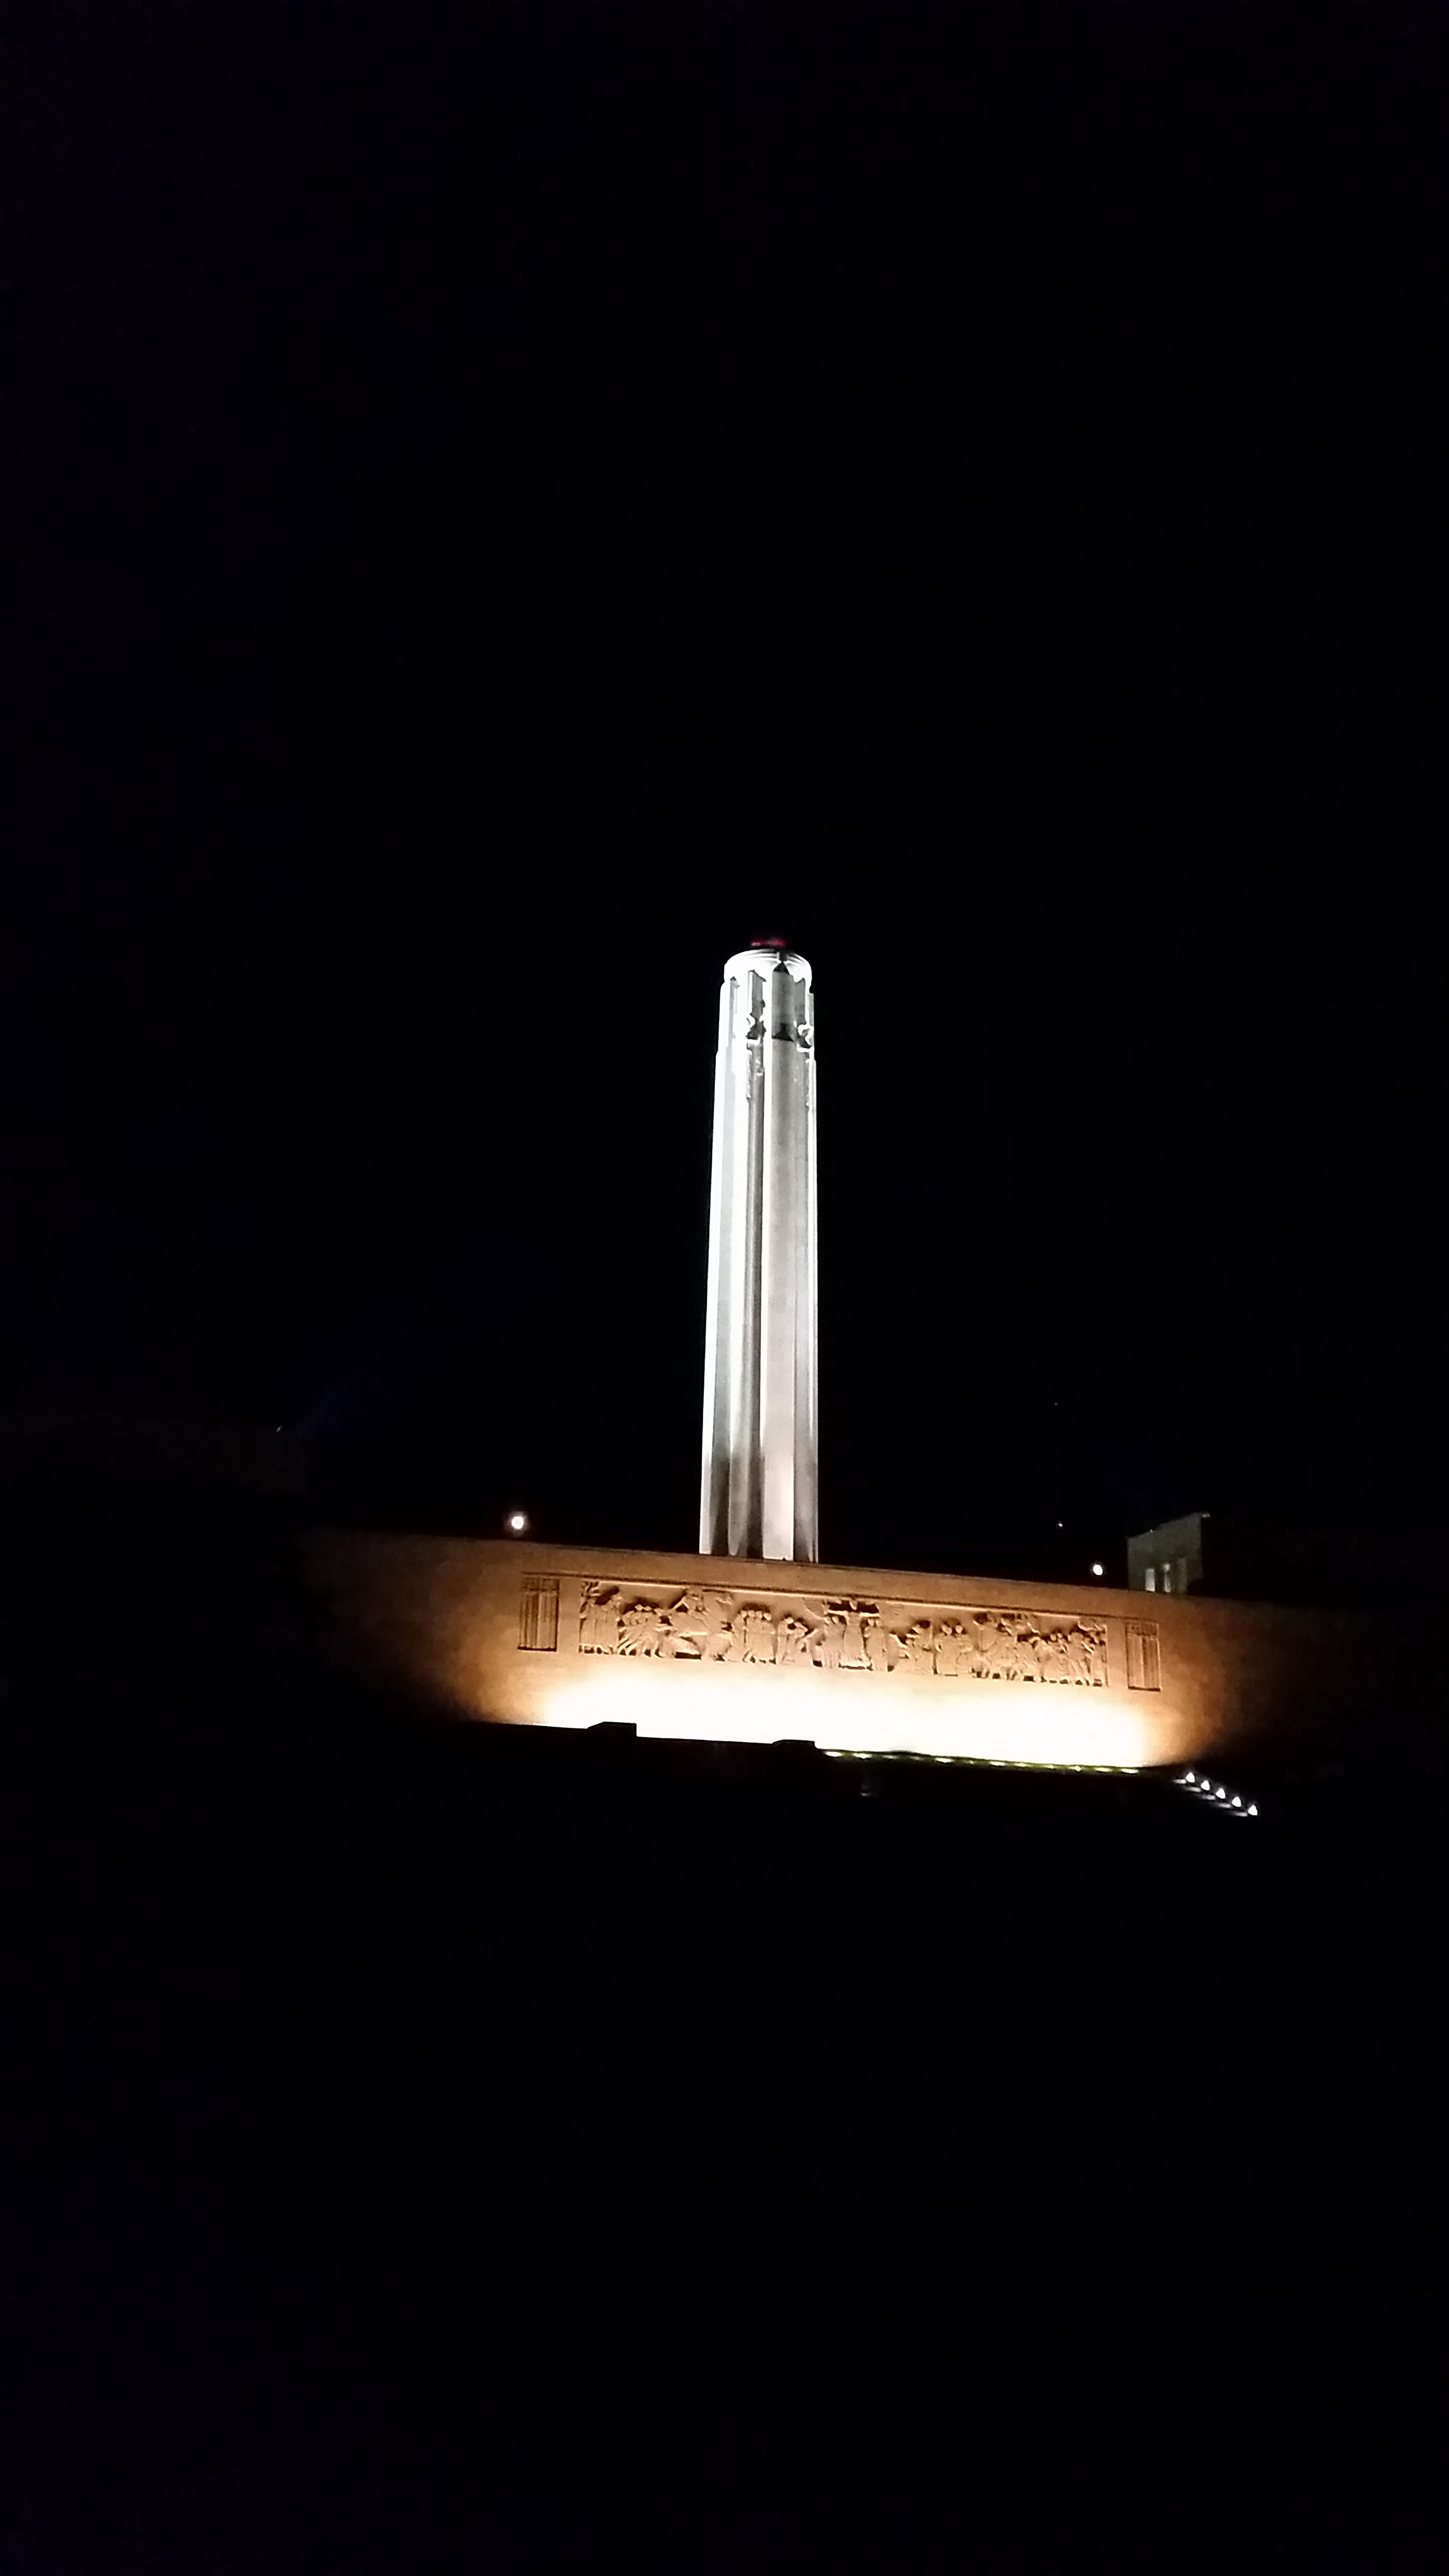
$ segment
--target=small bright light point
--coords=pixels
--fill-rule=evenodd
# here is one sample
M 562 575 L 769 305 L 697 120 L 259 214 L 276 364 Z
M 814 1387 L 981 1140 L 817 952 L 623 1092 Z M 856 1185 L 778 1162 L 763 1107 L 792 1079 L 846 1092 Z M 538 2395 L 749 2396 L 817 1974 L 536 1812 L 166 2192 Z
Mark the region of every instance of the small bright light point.
M 1231 1802 L 1234 1808 L 1241 1808 L 1242 1804 L 1241 1797 L 1235 1794 Z
M 1103 1576 L 1104 1570 L 1104 1565 L 1100 1562 L 1094 1561 L 1091 1566 L 1090 1570 L 1093 1576 L 1099 1578 Z
M 528 1526 L 527 1516 L 521 1511 L 513 1511 L 507 1517 L 506 1525 L 509 1531 L 514 1534 L 521 1534 L 525 1532 Z
M 1216 1792 L 1217 1799 L 1226 1800 L 1227 1793 L 1224 1788 L 1219 1787 Z
M 1185 1776 L 1185 1784 L 1191 1784 L 1195 1785 L 1195 1776 L 1193 1770 L 1189 1769 Z
M 1246 1811 L 1248 1815 L 1257 1816 L 1259 1811 L 1254 1803 L 1250 1803 Z

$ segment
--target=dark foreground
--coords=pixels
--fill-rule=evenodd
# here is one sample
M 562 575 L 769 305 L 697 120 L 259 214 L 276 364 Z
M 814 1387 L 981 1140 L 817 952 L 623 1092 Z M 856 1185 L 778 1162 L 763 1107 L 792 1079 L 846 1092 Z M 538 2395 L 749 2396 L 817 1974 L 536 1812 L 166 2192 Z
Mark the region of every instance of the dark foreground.
M 1259 1825 L 1228 1826 L 1165 1785 L 876 1770 L 787 1755 L 751 1760 L 420 1726 L 326 1678 L 217 1561 L 56 1541 L 12 1553 L 4 1834 L 3 2569 L 333 2576 L 475 2569 L 847 2570 L 1424 2569 L 1441 2566 L 1444 1940 L 1438 1791 L 1389 1779 L 1263 1789 Z

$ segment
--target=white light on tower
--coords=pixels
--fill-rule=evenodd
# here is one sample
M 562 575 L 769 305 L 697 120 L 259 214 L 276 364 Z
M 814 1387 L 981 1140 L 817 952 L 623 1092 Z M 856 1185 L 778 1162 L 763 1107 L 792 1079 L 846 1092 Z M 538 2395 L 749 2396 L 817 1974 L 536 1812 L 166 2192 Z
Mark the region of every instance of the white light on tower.
M 507 1514 L 506 1527 L 511 1534 L 522 1535 L 527 1531 L 528 1525 L 527 1516 L 522 1511 L 516 1510 Z
M 707 1304 L 700 1532 L 701 1553 L 814 1562 L 818 1559 L 815 1067 L 811 966 L 779 940 L 763 940 L 730 958 L 723 973 L 716 1063 Z

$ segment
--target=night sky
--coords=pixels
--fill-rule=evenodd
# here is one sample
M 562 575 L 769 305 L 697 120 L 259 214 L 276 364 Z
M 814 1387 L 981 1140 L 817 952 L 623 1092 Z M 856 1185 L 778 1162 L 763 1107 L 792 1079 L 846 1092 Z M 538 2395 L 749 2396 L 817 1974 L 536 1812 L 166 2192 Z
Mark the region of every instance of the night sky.
M 1449 15 L 1430 7 L 621 6 L 188 8 L 138 3 L 37 18 L 12 52 L 5 126 L 12 248 L 6 301 L 12 850 L 4 923 L 5 1240 L 0 1398 L 288 1423 L 317 1442 L 325 1491 L 471 1527 L 519 1500 L 558 1538 L 694 1544 L 713 1024 L 722 959 L 756 932 L 788 932 L 817 974 L 821 1123 L 823 1547 L 872 1562 L 1037 1564 L 1063 1521 L 1063 1572 L 1157 1515 L 1210 1503 L 1379 1523 L 1436 1513 L 1445 1245 L 1438 1141 L 1446 670 L 1442 276 Z

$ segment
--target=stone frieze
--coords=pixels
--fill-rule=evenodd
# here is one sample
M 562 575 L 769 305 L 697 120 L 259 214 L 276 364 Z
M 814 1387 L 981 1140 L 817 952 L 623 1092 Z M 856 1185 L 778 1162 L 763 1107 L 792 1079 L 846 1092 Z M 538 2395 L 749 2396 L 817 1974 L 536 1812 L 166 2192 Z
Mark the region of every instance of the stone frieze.
M 587 1580 L 581 1586 L 576 1626 L 557 1619 L 553 1603 L 538 1596 L 551 1578 L 528 1577 L 520 1603 L 519 1647 L 559 1646 L 587 1657 L 856 1671 L 886 1676 L 900 1672 L 965 1681 L 1105 1689 L 1109 1680 L 1109 1622 L 1104 1618 L 996 1606 L 903 1604 L 851 1596 Z M 1133 1688 L 1158 1688 L 1156 1631 L 1135 1626 L 1127 1678 Z

